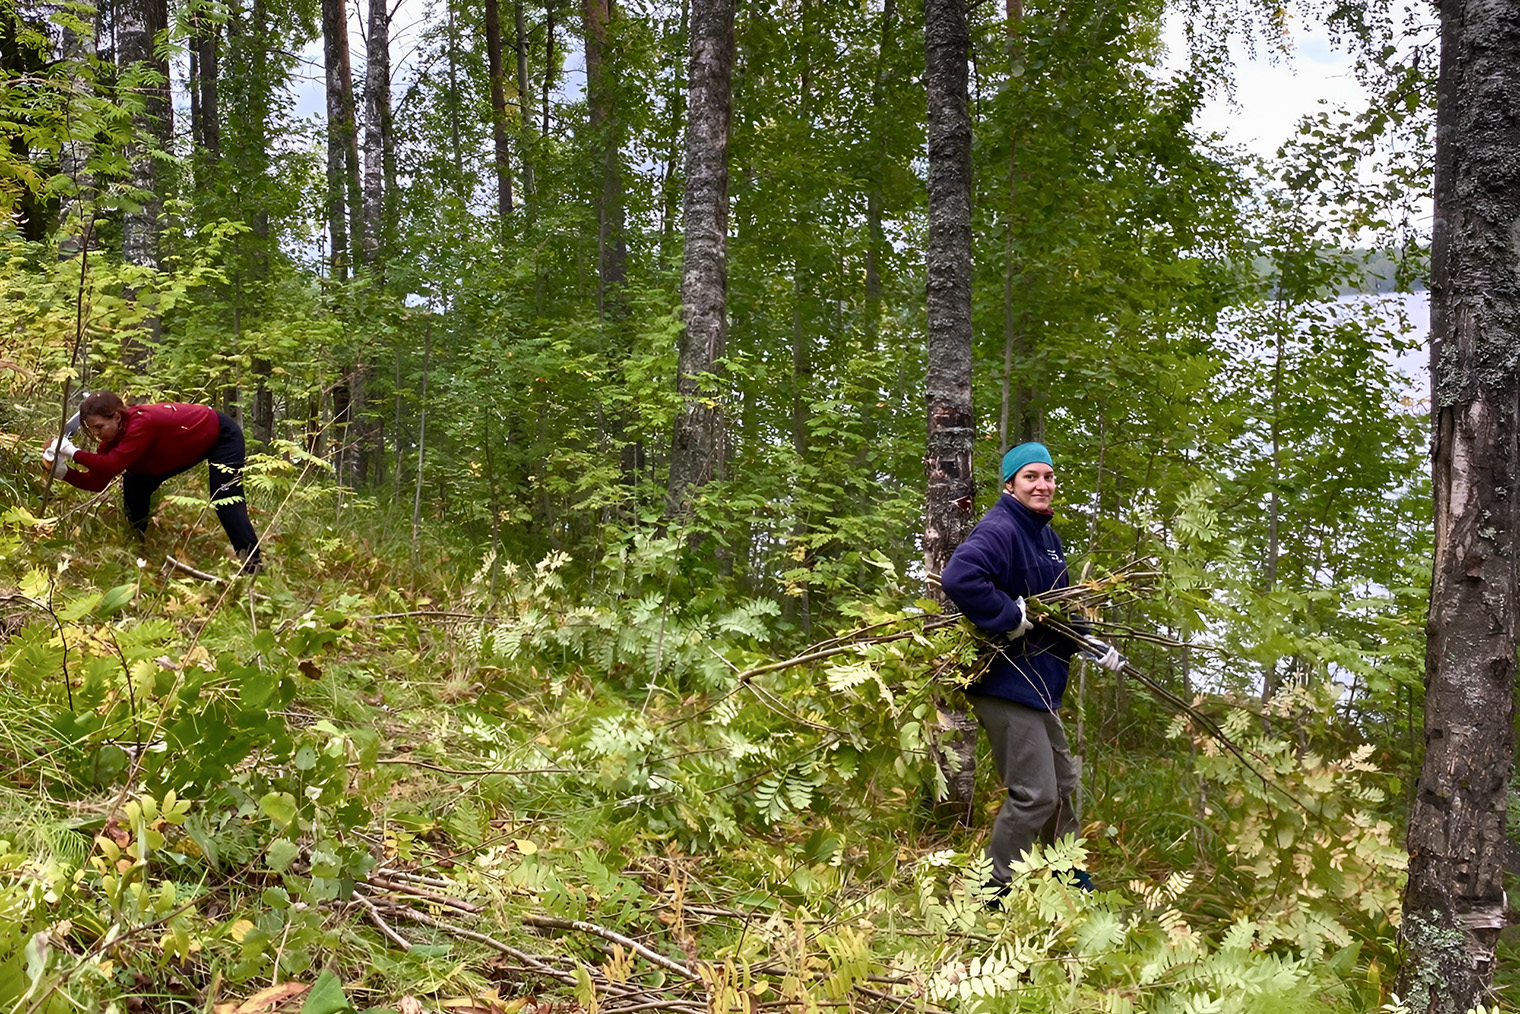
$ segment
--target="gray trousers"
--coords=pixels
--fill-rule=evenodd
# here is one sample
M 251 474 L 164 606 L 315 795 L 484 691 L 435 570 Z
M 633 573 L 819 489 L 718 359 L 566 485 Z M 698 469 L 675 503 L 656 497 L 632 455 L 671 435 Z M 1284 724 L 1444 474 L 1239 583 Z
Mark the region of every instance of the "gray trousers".
M 993 863 L 993 876 L 1002 883 L 1011 880 L 1010 863 L 1020 858 L 1037 840 L 1046 845 L 1079 829 L 1071 800 L 1077 786 L 1077 774 L 1062 725 L 1056 713 L 1039 711 L 1008 700 L 987 696 L 967 695 L 979 721 L 987 733 L 995 766 L 1006 794 L 995 821 L 987 852 Z

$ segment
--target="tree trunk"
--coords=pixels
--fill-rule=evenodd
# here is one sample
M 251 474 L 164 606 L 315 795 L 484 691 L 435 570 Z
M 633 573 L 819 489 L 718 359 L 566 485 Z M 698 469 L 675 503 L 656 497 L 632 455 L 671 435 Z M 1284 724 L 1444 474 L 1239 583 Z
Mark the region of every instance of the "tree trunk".
M 598 257 L 599 273 L 597 297 L 599 315 L 607 317 L 618 299 L 617 292 L 626 281 L 626 245 L 621 166 L 621 133 L 617 107 L 614 75 L 607 62 L 607 40 L 613 0 L 583 0 L 589 126 L 594 148 L 599 153 L 602 166 L 601 185 L 596 201 L 598 225 Z
M 14 4 L 0 9 L 0 73 L 8 79 L 21 75 L 44 74 L 53 55 L 49 47 L 36 48 L 22 43 L 22 37 L 32 26 Z M 49 206 L 52 198 L 29 187 L 20 187 L 11 210 L 11 220 L 28 242 L 41 243 L 47 240 L 53 228 L 52 211 Z M 29 164 L 32 159 L 32 145 L 22 132 L 12 132 L 3 143 L 16 163 Z
M 555 10 L 557 0 L 550 0 L 545 4 L 546 20 L 546 40 L 545 69 L 542 81 L 542 135 L 548 138 L 551 128 L 551 91 L 556 76 L 554 72 L 555 44 Z
M 127 264 L 157 269 L 162 193 L 154 150 L 172 150 L 172 108 L 168 96 L 168 64 L 154 55 L 155 34 L 168 28 L 168 12 L 165 0 L 129 0 L 118 7 L 118 29 L 117 64 L 122 73 L 134 67 L 150 69 L 160 76 L 160 82 L 145 85 L 141 110 L 132 116 L 136 136 L 126 155 L 132 165 L 132 184 L 140 192 L 137 206 L 126 208 L 122 219 L 123 259 Z M 155 315 L 145 318 L 142 326 L 147 343 L 132 335 L 124 337 L 123 360 L 134 372 L 141 373 L 147 369 L 149 344 L 157 342 L 161 320 Z M 128 300 L 136 300 L 137 289 L 130 286 L 123 294 Z
M 1408 828 L 1410 866 L 1401 931 L 1405 952 L 1398 993 L 1416 1014 L 1465 1011 L 1479 1003 L 1491 1005 L 1496 943 L 1505 923 L 1503 877 L 1508 787 L 1512 771 L 1517 602 L 1520 592 L 1520 391 L 1520 279 L 1515 270 L 1520 190 L 1520 5 L 1445 0 L 1440 5 L 1442 46 L 1438 92 L 1431 300 L 1434 527 L 1435 543 L 1426 664 L 1425 754 Z
M 883 295 L 882 266 L 888 249 L 884 232 L 885 190 L 888 167 L 888 136 L 891 120 L 888 108 L 888 80 L 893 71 L 892 60 L 895 49 L 896 14 L 895 0 L 884 0 L 880 24 L 880 36 L 872 94 L 872 142 L 874 153 L 867 194 L 867 241 L 864 276 L 865 317 L 864 324 L 864 346 L 868 355 L 881 355 L 881 328 Z M 878 406 L 883 397 L 879 381 L 863 388 L 860 404 L 861 429 L 863 438 L 859 458 L 868 463 L 876 450 L 882 412 Z
M 341 30 L 338 49 L 341 114 L 340 124 L 344 156 L 344 174 L 346 186 L 346 204 L 352 261 L 356 267 L 364 264 L 365 241 L 362 210 L 363 206 L 357 123 L 357 108 L 353 85 L 346 9 L 343 0 L 336 0 L 339 6 Z
M 492 117 L 492 131 L 494 155 L 494 167 L 497 185 L 497 208 L 500 228 L 504 232 L 513 208 L 512 179 L 509 160 L 507 109 L 505 86 L 505 69 L 500 24 L 499 0 L 485 0 L 485 22 Z
M 211 186 L 221 154 L 221 133 L 219 119 L 219 26 L 214 20 L 197 15 L 192 16 L 189 47 L 191 60 L 190 91 L 193 142 L 199 150 L 196 161 L 196 187 L 204 192 Z
M 925 0 L 926 84 L 928 99 L 928 149 L 927 352 L 926 402 L 927 416 L 925 563 L 928 574 L 938 575 L 974 524 L 972 376 L 971 259 L 971 126 L 968 87 L 969 33 L 966 0 Z M 976 723 L 965 713 L 940 702 L 941 748 L 935 752 L 948 784 L 948 799 L 962 819 L 970 819 L 974 794 Z M 931 584 L 930 595 L 945 602 L 937 584 Z
M 201 70 L 203 139 L 208 147 L 204 164 L 208 185 L 225 179 L 232 217 L 250 223 L 249 234 L 234 237 L 229 297 L 234 348 L 242 349 L 242 318 L 247 305 L 260 302 L 270 267 L 269 177 L 269 124 L 273 84 L 269 60 L 271 37 L 268 13 L 264 0 L 248 0 L 227 5 L 225 61 L 228 73 L 221 75 L 214 25 L 202 33 L 199 65 Z M 274 431 L 274 404 L 269 385 L 273 364 L 255 355 L 251 367 L 256 379 L 251 434 L 267 448 Z M 225 125 L 220 123 L 219 106 L 224 103 L 236 112 Z
M 680 340 L 677 387 L 684 404 L 675 421 L 666 511 L 674 516 L 688 507 L 692 495 L 717 474 L 724 450 L 724 420 L 714 391 L 703 392 L 702 378 L 716 378 L 726 342 L 726 247 L 728 211 L 728 158 L 732 111 L 731 96 L 734 55 L 734 0 L 692 0 L 690 15 L 690 47 L 686 173 L 683 224 L 685 236 L 682 287 L 684 326 Z
M 419 415 L 419 430 L 417 442 L 417 466 L 412 518 L 411 545 L 411 563 L 414 571 L 418 562 L 420 546 L 421 493 L 423 484 L 426 444 L 426 424 L 428 404 L 428 393 L 431 365 L 432 337 L 432 323 L 431 308 L 426 328 Z
M 87 167 L 93 146 L 91 137 L 77 135 L 71 130 L 62 143 L 59 153 L 60 174 L 71 180 L 70 189 L 62 195 L 59 206 L 59 223 L 60 227 L 58 259 L 67 260 L 82 254 L 89 239 L 95 194 L 94 181 Z M 81 9 L 76 12 L 87 27 L 82 34 L 67 28 L 63 29 L 62 57 L 64 61 L 71 64 L 71 85 L 83 94 L 93 89 L 93 82 L 86 77 L 89 64 L 96 58 L 96 32 L 100 15 L 95 9 Z
M 469 191 L 464 174 L 460 113 L 463 100 L 458 78 L 458 44 L 453 0 L 447 0 L 447 50 L 449 93 L 448 110 L 456 197 L 461 208 L 467 207 Z
M 157 72 L 163 79 L 160 83 L 145 86 L 142 110 L 132 118 L 139 137 L 152 139 L 160 150 L 170 150 L 172 137 L 172 108 L 168 103 L 167 64 L 154 55 L 154 34 L 166 29 L 168 12 L 164 0 L 129 0 L 117 7 L 117 65 L 121 73 L 139 65 Z M 123 257 L 126 263 L 151 267 L 157 264 L 158 213 L 161 207 L 160 189 L 150 144 L 134 143 L 128 153 L 134 186 L 147 195 L 138 208 L 128 208 L 123 217 Z
M 814 372 L 811 334 L 806 310 L 812 287 L 810 238 L 813 230 L 807 194 L 799 191 L 797 198 L 793 267 L 792 316 L 792 358 L 793 362 L 791 420 L 793 446 L 799 465 L 805 466 L 810 458 L 808 434 Z M 801 0 L 799 13 L 800 29 L 792 41 L 800 50 L 799 100 L 798 113 L 804 147 L 810 151 L 813 146 L 811 126 L 812 104 L 812 84 L 810 0 Z M 800 558 L 794 558 L 799 571 L 812 566 L 812 553 L 806 549 L 808 530 L 807 520 L 800 513 L 793 525 L 794 554 L 800 551 Z M 804 578 L 797 583 L 796 605 L 802 633 L 806 636 L 811 633 L 811 603 L 809 582 Z
M 1028 373 L 1033 354 L 1028 311 L 1017 306 L 1018 281 L 1016 240 L 1018 223 L 1016 216 L 1018 188 L 1018 137 L 1015 133 L 1010 139 L 1007 191 L 1008 205 L 1004 236 L 1003 295 L 1004 359 L 999 422 L 999 448 L 1006 449 L 1013 444 L 1043 439 L 1043 418 L 1036 402 L 1034 387 L 1029 381 Z M 1023 55 L 1019 39 L 1019 27 L 1023 19 L 1022 0 L 1006 0 L 1005 7 L 1008 51 L 1011 62 L 1022 61 Z M 1023 370 L 1024 379 L 1015 381 L 1015 369 Z
M 1269 428 L 1270 456 L 1270 485 L 1267 525 L 1267 545 L 1263 571 L 1263 593 L 1270 597 L 1276 589 L 1280 552 L 1279 530 L 1281 509 L 1279 486 L 1282 478 L 1281 451 L 1282 382 L 1288 329 L 1290 325 L 1286 318 L 1286 295 L 1280 289 L 1277 304 L 1277 331 L 1271 395 L 1271 418 Z M 1261 698 L 1264 727 L 1269 728 L 1267 706 L 1276 695 L 1280 686 L 1279 658 L 1274 656 L 1264 667 Z
M 388 193 L 385 169 L 389 148 L 392 143 L 390 89 L 389 14 L 387 0 L 370 0 L 367 38 L 364 95 L 365 110 L 363 202 L 364 241 L 367 260 L 379 271 L 383 270 L 383 251 L 387 246 L 385 205 Z
M 321 6 L 323 31 L 326 98 L 326 156 L 327 210 L 330 244 L 330 276 L 337 280 L 345 279 L 350 265 L 346 208 L 344 113 L 342 79 L 342 68 L 346 61 L 341 54 L 346 48 L 347 30 L 344 0 L 322 0 Z
M 517 93 L 517 111 L 519 126 L 519 156 L 522 178 L 522 189 L 525 208 L 530 212 L 534 191 L 534 177 L 530 155 L 532 147 L 532 119 L 529 114 L 528 40 L 523 0 L 514 0 L 514 20 Z
M 879 330 L 882 298 L 881 265 L 886 249 L 883 225 L 883 207 L 888 145 L 886 140 L 888 117 L 885 108 L 887 78 L 890 66 L 890 54 L 894 37 L 895 0 L 885 0 L 881 16 L 881 35 L 877 59 L 877 70 L 873 86 L 874 169 L 867 197 L 868 243 L 866 253 L 865 275 L 866 325 L 869 347 L 874 353 Z

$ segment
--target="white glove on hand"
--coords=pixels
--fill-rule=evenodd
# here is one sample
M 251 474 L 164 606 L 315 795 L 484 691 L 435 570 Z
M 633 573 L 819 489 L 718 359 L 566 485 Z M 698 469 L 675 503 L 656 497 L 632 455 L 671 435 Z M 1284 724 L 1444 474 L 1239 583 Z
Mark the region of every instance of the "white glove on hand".
M 49 441 L 42 454 L 44 462 L 51 465 L 51 471 L 54 478 L 62 478 L 68 470 L 69 462 L 75 449 L 73 445 L 65 438 L 63 442 L 64 450 L 62 454 L 55 450 L 56 441 Z
M 1127 662 L 1123 655 L 1114 647 L 1096 639 L 1091 639 L 1092 647 L 1082 653 L 1084 657 L 1088 658 L 1104 669 L 1114 672 L 1121 670 Z
M 60 440 L 50 440 L 43 453 L 44 461 L 53 462 L 57 456 L 67 460 L 72 460 L 78 449 L 66 436 Z
M 1016 598 L 1016 603 L 1019 609 L 1021 618 L 1019 625 L 1004 634 L 1004 640 L 1011 642 L 1023 637 L 1033 626 L 1023 595 Z

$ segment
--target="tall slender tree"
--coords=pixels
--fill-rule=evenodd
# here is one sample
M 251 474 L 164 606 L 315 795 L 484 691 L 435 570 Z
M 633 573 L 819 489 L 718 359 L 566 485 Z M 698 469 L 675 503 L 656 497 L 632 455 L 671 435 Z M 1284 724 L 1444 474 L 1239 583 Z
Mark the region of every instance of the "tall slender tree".
M 530 215 L 535 182 L 531 155 L 532 145 L 532 118 L 529 114 L 528 102 L 531 94 L 529 85 L 527 21 L 524 9 L 524 0 L 514 0 L 513 6 L 514 20 L 514 46 L 516 66 L 517 102 L 517 121 L 519 125 L 519 157 L 524 205 Z
M 681 136 L 680 125 L 685 113 L 685 78 L 678 68 L 683 65 L 678 61 L 670 74 L 670 87 L 664 99 L 667 125 L 661 141 L 664 148 L 663 168 L 660 181 L 661 223 L 657 267 L 663 273 L 673 258 L 675 223 L 679 213 L 680 191 L 677 170 L 681 155 Z M 677 44 L 673 49 L 679 51 L 680 41 L 687 37 L 689 26 L 690 0 L 682 0 L 680 19 L 672 33 Z
M 346 193 L 346 124 L 344 107 L 342 78 L 347 65 L 347 20 L 344 0 L 321 0 L 324 53 L 326 107 L 326 161 L 327 211 L 330 247 L 329 260 L 332 277 L 339 279 L 345 278 L 350 267 L 349 234 Z
M 886 94 L 895 37 L 896 8 L 895 0 L 884 0 L 880 21 L 880 36 L 876 59 L 876 68 L 872 88 L 872 106 L 870 113 L 873 155 L 873 164 L 867 195 L 867 245 L 865 257 L 865 277 L 866 325 L 868 346 L 874 350 L 880 326 L 882 297 L 882 261 L 885 255 L 886 243 L 883 224 L 885 179 L 888 165 L 888 116 Z
M 158 218 L 161 205 L 161 189 L 153 149 L 167 150 L 172 147 L 172 109 L 168 96 L 168 64 L 155 53 L 155 37 L 167 28 L 168 10 L 164 0 L 129 0 L 116 6 L 117 63 L 120 73 L 136 83 L 138 111 L 133 119 L 139 141 L 129 154 L 132 165 L 132 181 L 143 198 L 128 208 L 123 218 L 123 258 L 129 263 L 156 267 L 158 252 Z
M 1515 269 L 1516 225 L 1520 219 L 1520 4 L 1443 0 L 1437 114 L 1431 304 L 1431 350 L 1435 543 L 1426 662 L 1425 754 L 1409 820 L 1410 867 L 1401 931 L 1406 949 L 1399 993 L 1415 1012 L 1461 1012 L 1491 1000 L 1496 945 L 1505 923 L 1504 867 L 1507 803 L 1513 764 L 1514 693 L 1520 588 L 1520 283 Z
M 1026 321 L 1016 298 L 1018 275 L 1015 214 L 1018 192 L 1018 137 L 1014 132 L 1010 137 L 1010 149 L 1007 184 L 1009 207 L 1004 223 L 1003 266 L 1003 313 L 1004 349 L 999 430 L 999 445 L 1005 449 L 1012 443 L 1043 438 L 1042 427 L 1034 416 L 1032 387 L 1026 382 L 1014 382 L 1015 363 L 1026 365 L 1030 354 Z M 1023 0 L 1006 0 L 1005 9 L 1007 46 L 1012 63 L 1022 62 L 1022 48 L 1019 34 L 1023 16 Z M 1018 439 L 1010 438 L 1010 413 L 1018 427 Z
M 546 137 L 551 134 L 551 94 L 556 77 L 555 67 L 556 15 L 558 0 L 548 0 L 545 4 L 545 69 L 541 84 L 541 96 L 542 134 Z
M 387 248 L 386 204 L 390 197 L 386 166 L 393 159 L 392 114 L 390 96 L 390 38 L 388 0 L 369 0 L 366 40 L 366 63 L 363 95 L 365 108 L 364 125 L 363 205 L 364 237 L 367 260 L 379 270 L 383 270 L 383 250 Z
M 204 151 L 204 158 L 197 160 L 198 168 L 205 168 L 205 163 L 212 165 L 220 158 L 221 142 L 219 112 L 220 26 L 216 20 L 197 10 L 192 13 L 189 49 L 191 64 L 190 85 L 192 136 L 195 145 Z M 197 175 L 197 189 L 204 189 L 211 181 L 203 172 Z
M 155 151 L 166 151 L 172 149 L 173 122 L 168 90 L 168 65 L 155 51 L 155 39 L 169 26 L 166 0 L 129 0 L 117 6 L 117 62 L 120 75 L 140 90 L 133 103 L 135 139 L 128 153 L 137 200 L 127 207 L 122 222 L 122 252 L 125 263 L 152 268 L 158 267 L 163 185 Z M 123 361 L 135 371 L 142 372 L 147 367 L 148 347 L 141 339 L 124 339 Z M 161 320 L 154 314 L 145 319 L 143 329 L 150 342 L 156 342 Z M 126 292 L 127 298 L 136 299 L 136 289 Z
M 92 152 L 92 140 L 81 131 L 71 130 L 64 139 L 59 152 L 60 176 L 69 180 L 69 186 L 59 203 L 59 258 L 64 261 L 80 254 L 90 238 L 95 186 L 89 164 Z M 87 94 L 94 85 L 88 78 L 97 51 L 98 9 L 93 3 L 74 8 L 75 21 L 63 27 L 62 56 L 71 78 L 71 85 L 76 94 Z
M 927 447 L 925 458 L 927 488 L 924 540 L 926 572 L 938 575 L 973 526 L 974 478 L 972 468 L 974 421 L 972 409 L 972 306 L 971 207 L 972 195 L 971 126 L 968 84 L 970 40 L 966 0 L 925 0 L 926 83 L 928 106 L 927 374 L 926 379 Z M 939 719 L 944 734 L 940 761 L 945 771 L 951 803 L 968 819 L 974 797 L 976 722 L 963 711 L 941 702 Z M 936 584 L 929 593 L 944 600 Z
M 606 315 L 617 300 L 616 292 L 625 283 L 627 252 L 621 158 L 621 126 L 614 75 L 609 52 L 609 32 L 614 11 L 612 0 L 583 0 L 583 12 L 590 135 L 601 166 L 599 191 L 596 198 L 599 280 L 597 292 L 599 314 Z
M 492 117 L 493 161 L 497 185 L 497 212 L 501 227 L 505 229 L 513 208 L 513 187 L 509 156 L 508 117 L 506 94 L 506 72 L 501 32 L 499 0 L 485 0 L 485 24 Z
M 725 349 L 727 330 L 727 244 L 729 148 L 732 120 L 732 82 L 735 46 L 733 0 L 692 0 L 690 11 L 690 46 L 686 172 L 683 223 L 685 238 L 682 283 L 683 326 L 679 346 L 677 388 L 683 404 L 675 421 L 667 497 L 667 512 L 674 515 L 687 507 L 694 492 L 713 479 L 721 467 L 725 436 L 723 412 L 713 392 L 703 390 L 705 379 L 716 378 Z

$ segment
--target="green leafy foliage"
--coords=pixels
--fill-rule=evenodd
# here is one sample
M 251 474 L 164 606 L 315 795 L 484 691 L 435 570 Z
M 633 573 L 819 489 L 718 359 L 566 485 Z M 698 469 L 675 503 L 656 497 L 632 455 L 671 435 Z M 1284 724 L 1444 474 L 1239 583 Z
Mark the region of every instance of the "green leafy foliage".
M 1130 685 L 1077 664 L 1066 719 L 1083 764 L 1083 837 L 1032 854 L 998 912 L 987 911 L 980 838 L 1001 797 L 984 761 L 969 829 L 940 825 L 942 702 L 973 675 L 986 644 L 922 599 L 924 145 L 921 4 L 803 2 L 742 6 L 731 149 L 727 356 L 703 392 L 726 416 L 725 461 L 685 517 L 664 516 L 678 340 L 688 18 L 681 4 L 614 4 L 606 42 L 620 152 L 567 75 L 585 28 L 559 4 L 522 3 L 525 85 L 506 75 L 516 206 L 497 216 L 483 6 L 453 3 L 427 13 L 395 88 L 381 237 L 362 269 L 330 263 L 321 140 L 297 114 L 295 72 L 317 20 L 310 2 L 177 8 L 163 48 L 209 41 L 219 61 L 220 131 L 160 139 L 142 113 L 159 71 L 88 56 L 89 11 L 0 5 L 6 43 L 0 97 L 0 284 L 0 819 L 0 1001 L 25 1011 L 210 1008 L 281 986 L 310 1014 L 404 1001 L 513 1013 L 541 988 L 593 1011 L 637 987 L 718 1012 L 918 1005 L 979 1011 L 1397 1011 L 1387 990 L 1402 873 L 1395 838 L 1417 753 L 1429 547 L 1423 407 L 1397 366 L 1416 344 L 1400 303 L 1355 294 L 1417 281 L 1430 81 L 1376 11 L 1331 14 L 1359 48 L 1372 105 L 1308 117 L 1276 159 L 1257 165 L 1196 129 L 1231 30 L 1193 39 L 1185 73 L 1162 61 L 1160 4 L 972 5 L 977 462 L 988 501 L 1003 410 L 1012 436 L 1043 434 L 1061 465 L 1058 526 L 1080 578 L 1153 556 L 1162 578 L 1102 617 L 1156 682 L 1220 721 L 1255 770 Z M 62 383 L 213 404 L 241 418 L 250 441 L 246 496 L 272 567 L 254 584 L 202 585 L 164 556 L 222 575 L 230 565 L 200 484 L 167 485 L 145 544 L 122 539 L 114 492 L 92 501 L 39 478 L 34 447 L 57 431 Z M 599 214 L 610 164 L 622 201 L 626 279 L 606 285 Z M 125 263 L 125 215 L 158 201 L 156 266 Z M 1081 894 L 1062 875 L 1090 866 L 1103 890 Z M 1287 12 L 1234 12 L 1280 36 Z M 132 170 L 137 155 L 161 169 L 150 195 Z

